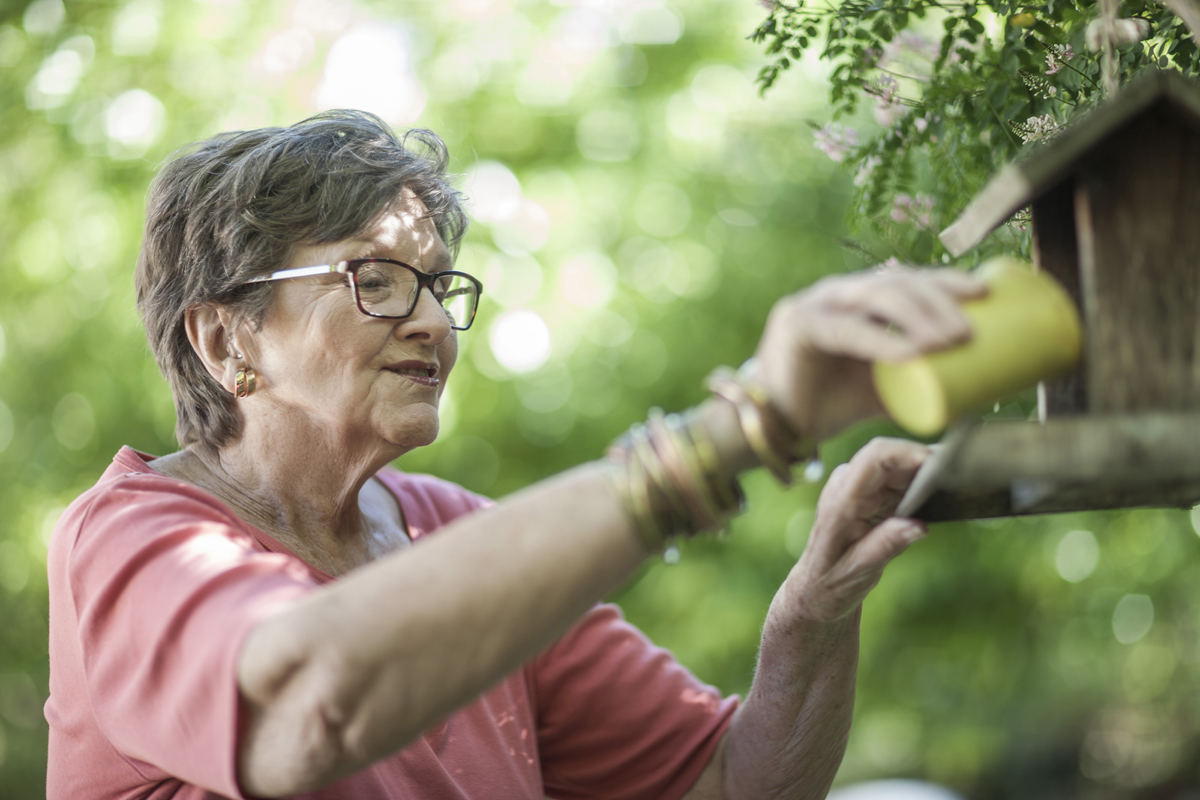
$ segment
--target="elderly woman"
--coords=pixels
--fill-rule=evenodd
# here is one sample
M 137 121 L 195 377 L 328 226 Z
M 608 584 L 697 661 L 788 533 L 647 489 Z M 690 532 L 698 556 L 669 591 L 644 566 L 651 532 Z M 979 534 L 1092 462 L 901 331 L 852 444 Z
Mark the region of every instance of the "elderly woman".
M 167 164 L 152 186 L 136 288 L 150 343 L 175 398 L 181 451 L 158 459 L 123 447 L 98 483 L 67 509 L 54 534 L 49 561 L 51 597 L 50 797 L 579 798 L 824 797 L 843 753 L 853 704 L 859 606 L 887 562 L 924 532 L 917 522 L 889 517 L 926 450 L 900 441 L 876 441 L 833 475 L 822 495 L 809 545 L 770 606 L 752 690 L 744 702 L 719 697 L 599 602 L 671 537 L 713 528 L 742 505 L 737 473 L 763 464 L 782 476 L 818 440 L 879 409 L 867 375 L 870 360 L 905 358 L 965 340 L 970 332 L 956 301 L 985 291 L 963 274 L 902 272 L 841 277 L 777 303 L 750 370 L 714 375 L 714 398 L 683 415 L 655 416 L 618 441 L 609 455 L 495 503 L 432 477 L 403 474 L 388 464 L 438 436 L 438 400 L 458 356 L 458 336 L 472 325 L 482 286 L 451 267 L 466 221 L 445 174 L 445 147 L 428 132 L 398 137 L 369 114 L 334 111 L 293 126 L 217 136 Z

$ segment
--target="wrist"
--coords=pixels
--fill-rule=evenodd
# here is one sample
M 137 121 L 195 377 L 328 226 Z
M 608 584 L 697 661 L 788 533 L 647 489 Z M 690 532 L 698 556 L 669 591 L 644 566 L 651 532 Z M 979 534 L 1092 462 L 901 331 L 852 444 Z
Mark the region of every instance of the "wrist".
M 856 639 L 861 619 L 861 602 L 846 614 L 830 619 L 825 619 L 794 599 L 785 599 L 785 590 L 781 589 L 767 614 L 763 630 L 764 648 L 768 640 L 783 644 L 810 646 L 815 642 L 823 641 L 831 644 L 850 636 Z

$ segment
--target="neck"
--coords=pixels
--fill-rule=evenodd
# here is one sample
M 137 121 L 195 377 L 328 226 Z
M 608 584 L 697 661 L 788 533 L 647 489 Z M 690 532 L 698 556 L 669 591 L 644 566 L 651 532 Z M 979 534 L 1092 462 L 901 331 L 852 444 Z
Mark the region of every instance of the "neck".
M 262 425 L 247 425 L 238 441 L 219 449 L 193 444 L 184 451 L 191 463 L 181 476 L 216 494 L 244 519 L 279 540 L 307 562 L 332 574 L 340 574 L 368 560 L 372 557 L 358 496 L 367 482 L 380 469 L 402 453 L 369 448 L 338 446 L 329 436 L 287 424 L 287 433 Z

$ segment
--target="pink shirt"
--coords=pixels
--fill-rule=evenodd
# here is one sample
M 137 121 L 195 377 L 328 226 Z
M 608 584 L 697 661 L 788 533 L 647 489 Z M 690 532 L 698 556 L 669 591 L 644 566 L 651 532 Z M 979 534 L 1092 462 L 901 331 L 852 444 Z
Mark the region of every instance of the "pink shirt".
M 228 507 L 196 486 L 152 472 L 144 455 L 123 447 L 98 483 L 68 507 L 55 530 L 48 559 L 50 594 L 50 695 L 45 711 L 50 726 L 47 789 L 49 799 L 242 797 L 235 776 L 239 702 L 234 665 L 244 637 L 254 626 L 333 578 L 308 566 L 274 539 L 239 519 Z M 736 707 L 736 698 L 723 699 L 622 619 L 616 607 L 601 604 L 536 659 L 400 751 L 357 774 L 302 797 L 413 800 L 631 798 L 679 798 L 688 790 L 709 760 Z M 378 476 L 398 498 L 414 542 L 461 515 L 490 505 L 488 500 L 433 477 L 404 474 L 389 468 Z

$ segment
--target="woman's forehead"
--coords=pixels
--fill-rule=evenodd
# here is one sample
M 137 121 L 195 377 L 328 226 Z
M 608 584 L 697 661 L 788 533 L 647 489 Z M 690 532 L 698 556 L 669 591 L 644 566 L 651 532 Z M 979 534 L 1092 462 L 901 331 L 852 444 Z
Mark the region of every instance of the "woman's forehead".
M 401 195 L 360 233 L 348 239 L 333 243 L 299 248 L 294 257 L 292 266 L 305 266 L 318 261 L 334 262 L 364 257 L 388 257 L 403 261 L 426 271 L 439 271 L 451 268 L 453 261 L 425 205 L 415 193 L 406 188 Z

